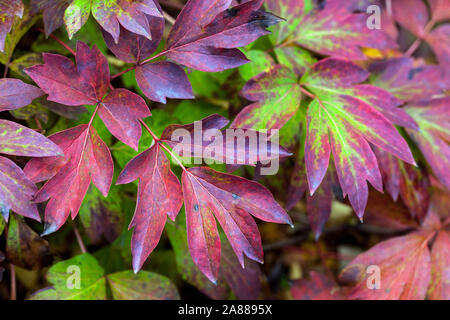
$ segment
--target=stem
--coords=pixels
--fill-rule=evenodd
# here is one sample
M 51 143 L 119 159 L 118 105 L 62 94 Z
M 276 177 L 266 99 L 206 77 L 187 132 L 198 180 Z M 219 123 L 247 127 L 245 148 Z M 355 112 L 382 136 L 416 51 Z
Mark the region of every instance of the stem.
M 73 55 L 75 56 L 76 55 L 75 51 L 71 48 L 65 43 L 61 40 L 52 34 L 50 34 L 49 37 L 50 37 L 56 41 L 60 44 Z M 39 28 L 37 28 L 37 30 L 45 34 L 45 31 L 43 29 Z
M 167 151 L 183 170 L 183 171 L 187 172 L 187 170 L 186 168 L 173 152 L 166 146 L 162 143 L 160 143 L 161 148 L 162 148 Z
M 386 0 L 386 9 L 389 16 L 390 18 L 392 15 L 392 0 Z
M 155 141 L 155 143 L 159 142 L 160 139 L 157 136 L 148 126 L 142 119 L 139 119 L 139 120 L 145 128 L 150 134 Z
M 167 12 L 163 11 L 163 15 L 166 20 L 169 24 L 174 25 L 176 20 L 176 19 L 169 15 Z
M 6 78 L 7 76 L 9 66 L 9 62 L 8 61 L 5 65 L 4 73 L 3 74 L 3 78 Z
M 301 92 L 302 92 L 312 99 L 316 99 L 317 97 L 313 94 L 308 91 L 301 86 L 300 87 Z
M 77 241 L 81 251 L 83 254 L 87 253 L 87 251 L 81 236 L 79 232 L 78 228 L 75 223 L 73 223 L 73 227 L 74 233 L 76 237 Z
M 405 56 L 408 57 L 412 56 L 421 44 L 424 38 L 426 37 L 433 27 L 435 23 L 435 22 L 433 19 L 429 21 L 425 27 L 423 35 L 415 40 L 405 53 Z
M 175 9 L 182 10 L 184 6 L 183 5 L 178 3 L 174 3 L 170 1 L 164 0 L 159 0 L 159 1 L 161 5 Z
M 15 300 L 17 299 L 16 288 L 16 281 L 15 266 L 12 264 L 10 264 L 10 300 Z
M 159 146 L 166 151 L 167 151 L 183 170 L 183 171 L 187 171 L 187 170 L 180 160 L 177 157 L 169 148 L 162 143 L 160 142 L 160 138 L 157 137 L 157 136 L 148 126 L 142 119 L 139 119 L 139 120 L 145 128 L 150 134 L 155 141 L 155 143 L 159 143 Z
M 134 70 L 138 66 L 134 65 L 130 67 L 129 68 L 118 73 L 112 76 L 111 75 L 111 80 L 113 80 L 128 72 Z

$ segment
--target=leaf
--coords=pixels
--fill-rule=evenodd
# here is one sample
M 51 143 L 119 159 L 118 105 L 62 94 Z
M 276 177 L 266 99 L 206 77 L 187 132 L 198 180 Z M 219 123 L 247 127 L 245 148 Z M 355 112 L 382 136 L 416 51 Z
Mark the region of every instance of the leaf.
M 446 97 L 409 104 L 405 109 L 415 120 L 420 128 L 417 130 L 407 128 L 408 133 L 417 144 L 433 170 L 436 177 L 446 188 L 450 190 L 450 175 L 448 169 L 450 165 L 450 148 L 449 144 L 450 138 L 450 121 L 448 109 L 450 104 L 450 98 Z
M 330 216 L 333 197 L 333 189 L 335 183 L 333 177 L 337 174 L 331 170 L 325 175 L 324 179 L 319 187 L 313 195 L 307 194 L 306 197 L 306 210 L 310 225 L 317 241 L 322 233 L 326 223 Z M 297 159 L 289 186 L 286 208 L 288 210 L 292 209 L 295 205 L 305 194 L 308 188 L 306 177 L 305 161 L 303 155 Z
M 27 74 L 49 95 L 48 100 L 72 106 L 78 106 L 87 104 L 100 106 L 98 112 L 103 121 L 113 135 L 126 144 L 137 150 L 141 132 L 140 119 L 151 115 L 149 110 L 143 98 L 125 89 L 115 89 L 106 95 L 110 79 L 109 68 L 107 60 L 95 46 L 92 50 L 84 43 L 78 41 L 76 57 L 77 64 L 76 68 L 68 58 L 58 55 L 44 54 L 45 64 L 32 67 L 26 70 Z
M 57 29 L 63 25 L 64 21 L 64 15 L 65 11 L 70 4 L 72 0 L 31 0 L 31 9 L 32 13 L 36 13 L 40 11 L 43 11 L 43 16 L 46 38 Z
M 201 0 L 189 0 L 178 17 L 168 37 L 166 48 L 167 52 L 166 56 L 178 63 L 194 69 L 210 72 L 216 72 L 237 67 L 248 62 L 244 55 L 236 48 L 244 46 L 269 33 L 266 28 L 281 21 L 278 17 L 259 9 L 262 4 L 262 0 L 252 0 L 227 10 L 232 0 L 215 0 L 211 2 L 205 2 Z
M 115 89 L 106 96 L 100 104 L 99 115 L 112 134 L 122 141 L 136 150 L 138 149 L 139 140 L 141 136 L 141 126 L 139 119 L 147 117 L 151 115 L 147 105 L 142 97 L 125 89 Z
M 133 234 L 131 246 L 133 255 L 133 268 L 135 272 L 139 271 L 147 258 L 157 245 L 159 241 L 165 225 L 167 214 L 174 221 L 182 205 L 181 185 L 178 179 L 170 169 L 170 162 L 157 143 L 149 149 L 145 151 L 132 160 L 127 164 L 117 180 L 117 184 L 122 184 L 129 183 L 139 178 L 138 195 L 138 199 L 134 216 L 129 228 L 135 227 Z
M 396 107 L 395 99 L 385 106 L 381 104 L 382 98 L 390 95 L 383 90 L 369 85 L 354 85 L 365 80 L 368 75 L 366 71 L 353 63 L 347 61 L 329 58 L 321 61 L 302 77 L 301 83 L 315 94 L 316 98 L 311 103 L 307 112 L 307 133 L 305 151 L 306 168 L 309 187 L 312 195 L 322 181 L 327 169 L 331 152 L 332 151 L 339 181 L 344 195 L 348 197 L 358 217 L 362 219 L 368 196 L 367 180 L 378 190 L 382 192 L 382 182 L 376 159 L 367 141 L 376 145 L 408 163 L 415 164 L 414 160 L 407 144 L 390 121 L 377 109 L 394 111 Z M 367 96 L 363 94 L 372 94 Z
M 333 280 L 324 275 L 320 273 L 314 272 L 310 272 L 310 279 L 302 279 L 295 282 L 291 289 L 291 293 L 294 299 L 299 300 L 345 300 L 344 296 L 336 285 Z
M 424 1 L 420 0 L 397 0 L 392 3 L 392 9 L 394 18 L 399 24 L 413 33 L 417 37 L 423 38 L 426 32 L 425 28 L 428 21 L 428 10 Z
M 234 128 L 242 128 L 258 130 L 265 129 L 280 129 L 296 112 L 300 105 L 301 99 L 301 93 L 296 74 L 286 67 L 276 65 L 266 72 L 260 74 L 249 81 L 244 87 L 241 92 L 242 96 L 249 100 L 257 102 L 246 107 L 237 115 L 231 126 Z M 278 107 L 283 104 L 283 108 Z
M 239 72 L 242 78 L 247 82 L 252 78 L 263 72 L 265 72 L 272 67 L 275 63 L 272 57 L 267 53 L 263 51 L 257 50 L 250 50 L 245 52 L 247 57 L 251 62 L 243 65 L 239 67 Z
M 18 79 L 10 79 L 4 78 L 0 80 L 0 111 L 11 110 L 17 109 L 25 106 L 30 104 L 33 100 L 44 94 L 39 88 L 24 83 Z
M 114 39 L 116 43 L 118 42 L 120 33 L 120 25 L 131 32 L 141 35 L 152 41 L 152 36 L 149 24 L 146 15 L 157 17 L 162 17 L 158 7 L 154 1 L 155 0 L 140 0 L 136 1 L 126 0 L 92 0 L 92 14 L 97 21 Z
M 0 215 L 0 236 L 2 235 L 6 225 L 6 222 L 2 215 Z
M 431 282 L 430 287 L 428 293 L 428 298 L 431 300 L 450 300 L 450 277 L 449 273 L 450 257 L 449 251 L 450 243 L 450 236 L 449 232 L 441 231 L 434 242 L 431 252 L 431 261 L 432 265 L 431 276 Z
M 425 37 L 425 39 L 432 48 L 439 62 L 444 66 L 448 65 L 449 61 L 450 47 L 447 40 L 450 34 L 450 27 L 447 23 L 447 25 L 443 25 L 438 27 Z M 447 73 L 448 73 L 448 69 L 444 69 Z
M 225 300 L 229 295 L 229 286 L 238 299 L 247 300 L 253 300 L 259 297 L 261 287 L 260 282 L 260 270 L 258 265 L 253 261 L 246 259 L 245 264 L 245 269 L 241 266 L 232 249 L 226 241 L 222 242 L 222 253 L 221 264 L 217 284 L 210 282 L 194 263 L 189 253 L 188 244 L 186 240 L 187 236 L 186 229 L 179 225 L 168 223 L 166 230 L 176 256 L 177 268 L 183 279 L 209 297 L 216 300 Z
M 283 47 L 275 48 L 274 51 L 280 64 L 285 66 L 294 71 L 298 75 L 302 75 L 313 65 L 317 62 L 317 59 L 313 57 L 311 53 L 306 50 L 296 46 L 285 46 Z
M 32 198 L 37 190 L 36 186 L 28 179 L 20 168 L 12 161 L 4 157 L 0 157 L 0 185 L 2 186 L 0 190 L 0 211 L 6 221 L 8 221 L 9 211 L 12 210 L 21 215 L 40 221 L 40 217 L 36 205 L 31 203 Z
M 43 53 L 44 64 L 31 67 L 24 70 L 38 85 L 45 93 L 49 94 L 48 100 L 70 106 L 93 105 L 102 100 L 107 91 L 109 82 L 109 68 L 107 60 L 95 46 L 91 49 L 84 43 L 78 41 L 76 58 L 77 66 L 75 67 L 71 60 L 63 56 L 59 55 Z
M 430 254 L 427 244 L 434 233 L 424 232 L 422 231 L 409 234 L 405 236 L 397 237 L 382 242 L 376 245 L 366 252 L 355 258 L 341 273 L 339 277 L 342 283 L 356 283 L 349 293 L 350 299 L 377 300 L 424 300 L 431 275 L 431 267 Z M 369 289 L 366 283 L 366 278 L 372 274 L 366 272 L 368 267 L 373 265 L 378 266 L 382 276 L 379 290 Z
M 5 41 L 7 33 L 10 32 L 14 21 L 14 16 L 22 18 L 24 10 L 23 4 L 21 0 L 0 0 L 0 21 L 3 21 L 0 25 L 0 52 L 4 52 L 5 45 Z
M 107 279 L 111 289 L 114 300 L 179 300 L 180 298 L 176 287 L 166 277 L 150 272 L 142 271 L 134 275 L 132 271 L 125 271 L 108 275 Z
M 384 31 L 376 29 L 372 30 L 367 30 L 367 15 L 364 13 L 352 13 L 338 0 L 326 0 L 322 5 L 310 12 L 299 21 L 295 21 L 300 27 L 296 28 L 293 37 L 289 42 L 294 42 L 303 47 L 319 54 L 335 57 L 353 60 L 366 60 L 365 56 L 361 51 L 361 47 L 384 49 L 394 48 L 396 45 Z M 282 0 L 285 5 L 290 0 Z M 300 17 L 303 13 L 297 13 Z
M 35 196 L 34 201 L 38 203 L 49 200 L 45 211 L 45 226 L 44 235 L 56 232 L 64 223 L 71 212 L 73 220 L 77 215 L 84 197 L 90 184 L 91 180 L 104 196 L 107 197 L 113 174 L 113 162 L 108 148 L 98 135 L 94 128 L 86 125 L 81 125 L 50 136 L 50 139 L 60 146 L 64 151 L 65 156 L 63 160 L 54 158 L 38 160 L 34 159 L 29 162 L 24 170 L 31 179 L 36 182 L 49 179 Z
M 69 38 L 72 39 L 73 35 L 86 23 L 89 17 L 90 12 L 92 3 L 92 0 L 73 0 L 71 4 L 65 9 L 64 14 L 64 21 Z
M 181 226 L 168 223 L 165 229 L 175 254 L 178 273 L 181 275 L 182 279 L 212 299 L 221 300 L 228 298 L 229 293 L 228 288 L 223 278 L 219 278 L 216 284 L 211 282 L 194 263 L 189 252 L 186 229 Z
M 252 181 L 239 177 L 217 172 L 206 167 L 189 169 L 183 172 L 182 181 L 183 191 L 186 213 L 186 219 L 189 249 L 195 263 L 206 276 L 214 283 L 217 279 L 220 261 L 220 241 L 215 219 L 218 220 L 241 264 L 244 268 L 244 253 L 248 258 L 262 263 L 263 255 L 260 236 L 256 224 L 250 215 L 269 222 L 293 224 L 284 210 L 276 203 L 269 191 L 262 186 Z
M 112 186 L 108 197 L 104 198 L 100 191 L 91 185 L 80 208 L 79 215 L 85 231 L 92 243 L 97 245 L 102 244 L 105 239 L 108 243 L 112 242 L 121 234 L 124 217 L 121 195 L 117 187 Z
M 431 0 L 427 1 L 429 2 L 431 9 L 431 14 L 432 18 L 434 21 L 438 21 L 450 19 L 450 7 L 447 2 L 448 1 L 442 0 Z
M 386 230 L 403 231 L 414 229 L 418 229 L 419 225 L 417 221 L 413 219 L 409 210 L 402 202 L 395 202 L 386 194 L 382 194 L 378 192 L 370 192 L 365 215 L 365 223 L 380 227 Z
M 412 58 L 394 58 L 386 60 L 373 62 L 369 67 L 370 75 L 370 82 L 374 85 L 382 88 L 389 92 L 402 101 L 407 101 L 427 99 L 436 94 L 440 94 L 444 90 L 443 74 L 442 70 L 437 66 L 428 65 L 424 66 L 415 66 Z
M 12 155 L 34 157 L 62 156 L 62 152 L 60 148 L 47 138 L 31 129 L 10 121 L 4 120 L 0 120 L 0 153 Z
M 273 159 L 277 159 L 291 155 L 288 151 L 281 147 L 276 142 L 268 141 L 270 134 L 249 129 L 235 129 L 221 130 L 228 124 L 229 120 L 217 114 L 214 114 L 203 119 L 187 125 L 171 125 L 166 128 L 161 136 L 161 141 L 168 143 L 171 147 L 176 149 L 176 151 L 180 157 L 192 157 L 215 161 L 217 163 L 248 165 L 254 165 L 259 161 L 269 161 Z
M 102 29 L 103 37 L 108 47 L 114 54 L 118 58 L 128 63 L 132 63 L 137 64 L 152 54 L 157 48 L 162 38 L 164 30 L 164 19 L 162 16 L 158 17 L 157 16 L 145 15 L 151 31 L 152 39 L 150 40 L 145 37 L 139 35 L 131 32 L 120 26 L 120 36 L 118 42 L 116 43 L 113 37 L 107 32 Z M 155 4 L 159 7 L 157 1 Z
M 166 104 L 166 98 L 187 99 L 193 99 L 194 97 L 191 85 L 187 76 L 183 69 L 179 66 L 173 63 L 165 61 L 157 62 L 136 67 L 136 81 L 143 92 L 150 100 Z
M 106 300 L 106 284 L 104 276 L 104 271 L 100 266 L 94 257 L 89 254 L 83 254 L 57 263 L 50 268 L 47 274 L 47 280 L 54 286 L 49 288 L 39 291 L 32 295 L 31 300 Z M 75 278 L 77 275 L 80 280 L 79 286 L 77 289 Z
M 272 12 L 287 20 L 273 27 L 273 33 L 271 36 L 275 45 L 280 44 L 287 38 L 288 38 L 299 28 L 302 21 L 304 17 L 309 10 L 308 6 L 308 2 L 312 1 L 296 0 L 267 0 L 266 3 L 267 8 Z
M 249 259 L 245 259 L 245 268 L 242 267 L 228 242 L 224 241 L 223 237 L 221 237 L 222 241 L 222 245 L 221 264 L 219 273 L 221 278 L 222 276 L 233 292 L 239 300 L 254 300 L 258 299 L 261 292 L 261 271 L 257 263 Z
M 421 221 L 424 219 L 427 213 L 429 204 L 429 194 L 428 190 L 429 186 L 429 179 L 416 167 L 404 163 L 381 149 L 373 148 L 378 160 L 380 170 L 382 175 L 386 190 L 388 191 L 394 201 L 397 201 L 399 193 L 404 203 L 408 208 L 412 217 L 416 217 Z
M 52 259 L 48 242 L 42 238 L 27 225 L 23 218 L 12 214 L 9 223 L 7 235 L 6 255 L 9 262 L 17 266 L 30 270 L 37 270 L 50 264 Z
M 17 17 L 10 16 L 10 18 L 6 17 L 4 18 L 6 19 L 0 28 L 0 46 L 4 44 L 3 50 L 0 50 L 0 63 L 5 64 L 10 63 L 13 53 L 17 45 L 22 38 L 37 21 L 40 17 L 37 15 L 31 14 L 28 6 L 24 8 L 23 13 L 21 17 L 15 16 Z M 12 27 L 9 29 L 11 30 L 2 41 L 2 35 L 1 35 L 3 28 L 8 26 L 8 19 L 12 19 Z M 21 0 L 11 1 L 6 0 L 5 2 L 9 2 L 8 6 L 13 5 L 14 7 L 14 3 L 19 3 L 23 8 Z M 0 11 L 2 11 L 2 6 L 0 3 Z

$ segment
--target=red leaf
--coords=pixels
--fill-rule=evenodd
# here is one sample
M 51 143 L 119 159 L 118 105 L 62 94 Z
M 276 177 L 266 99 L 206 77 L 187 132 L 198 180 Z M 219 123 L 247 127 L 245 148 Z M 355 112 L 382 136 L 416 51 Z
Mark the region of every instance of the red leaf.
M 159 241 L 165 225 L 167 214 L 174 221 L 182 205 L 182 192 L 180 183 L 177 178 L 170 169 L 170 163 L 166 156 L 158 144 L 156 144 L 130 161 L 124 169 L 117 180 L 117 184 L 124 184 L 139 179 L 138 194 L 138 198 L 135 213 L 129 228 L 135 227 L 133 234 L 131 246 L 133 255 L 133 268 L 135 272 L 139 271 L 147 258 L 157 245 Z
M 228 124 L 229 120 L 219 115 L 215 114 L 191 124 L 183 125 L 170 125 L 164 131 L 161 137 L 161 141 L 167 142 L 172 148 L 177 148 L 183 157 L 193 157 L 213 160 L 220 163 L 246 165 L 253 165 L 260 161 L 267 161 L 283 157 L 287 157 L 291 155 L 288 151 L 275 143 L 268 141 L 269 135 L 258 131 L 247 129 L 240 129 L 220 130 Z
M 443 74 L 443 70 L 436 66 L 429 65 L 425 66 L 414 66 L 414 60 L 410 58 L 396 58 L 387 60 L 374 62 L 368 67 L 371 74 L 370 79 L 371 83 L 386 90 L 391 93 L 399 99 L 403 101 L 426 99 L 436 94 L 440 94 L 444 90 Z
M 0 153 L 19 156 L 36 157 L 61 156 L 62 154 L 61 149 L 46 137 L 39 133 L 31 129 L 10 121 L 4 120 L 0 120 Z
M 381 149 L 374 147 L 373 150 L 377 157 L 380 169 L 386 189 L 392 197 L 394 201 L 397 201 L 399 193 L 404 203 L 408 208 L 413 218 L 416 217 L 421 221 L 424 219 L 427 213 L 429 204 L 429 193 L 428 189 L 430 184 L 428 177 L 417 168 L 411 165 L 404 163 Z
M 63 56 L 59 55 L 43 53 L 44 65 L 37 65 L 26 69 L 25 71 L 39 86 L 42 90 L 48 94 L 48 100 L 72 106 L 89 105 L 93 105 L 100 101 L 106 93 L 109 82 L 109 68 L 107 60 L 95 46 L 91 49 L 84 43 L 78 42 L 76 55 L 77 67 L 75 67 L 71 60 Z
M 151 40 L 152 38 L 151 30 L 147 19 L 147 15 L 158 17 L 162 16 L 157 5 L 154 0 L 140 0 L 136 1 L 124 0 L 117 0 L 113 1 L 94 1 L 92 8 L 92 14 L 97 21 L 113 38 L 116 43 L 119 41 L 120 29 L 120 24 L 129 31 L 145 37 Z
M 35 99 L 43 95 L 43 91 L 36 87 L 27 84 L 18 79 L 0 79 L 0 111 L 11 110 L 17 109 L 27 105 L 31 103 Z
M 47 37 L 54 31 L 63 25 L 64 21 L 64 15 L 65 11 L 72 1 L 69 0 L 31 0 L 31 5 L 32 13 L 38 13 L 39 11 L 43 11 L 43 17 L 45 30 L 45 34 Z
M 125 89 L 116 89 L 109 93 L 101 103 L 98 111 L 101 118 L 111 133 L 123 142 L 138 151 L 138 146 L 141 135 L 141 127 L 139 119 L 150 116 L 151 114 L 143 98 Z
M 4 217 L 7 222 L 10 210 L 12 210 L 20 215 L 40 221 L 40 217 L 36 205 L 31 203 L 32 198 L 37 190 L 36 186 L 28 179 L 20 168 L 12 161 L 6 158 L 0 156 L 0 183 L 2 187 L 0 189 L 0 212 Z
M 114 54 L 119 59 L 129 63 L 133 63 L 137 64 L 152 54 L 157 48 L 162 38 L 164 30 L 164 18 L 162 17 L 151 16 L 147 15 L 146 18 L 150 27 L 152 37 L 151 41 L 147 38 L 131 32 L 121 26 L 119 41 L 116 43 L 110 34 L 102 29 L 104 39 L 108 47 Z M 155 4 L 159 7 L 158 3 Z
M 431 8 L 431 15 L 434 21 L 438 21 L 450 19 L 450 5 L 448 1 L 446 0 L 428 0 L 429 3 Z
M 310 272 L 310 279 L 303 279 L 296 281 L 291 289 L 291 293 L 294 299 L 299 300 L 345 300 L 345 298 L 340 291 L 338 287 L 333 280 L 322 274 L 315 272 Z
M 427 245 L 434 233 L 424 232 L 415 232 L 405 236 L 393 238 L 382 242 L 376 245 L 368 251 L 355 258 L 342 272 L 339 277 L 341 282 L 346 283 L 356 283 L 349 294 L 350 299 L 377 300 L 420 300 L 425 298 L 428 286 L 431 276 L 431 268 L 430 253 Z M 380 268 L 380 289 L 376 290 L 368 288 L 367 278 L 370 274 L 367 268 L 370 266 L 376 266 Z
M 243 54 L 235 48 L 245 46 L 260 37 L 269 33 L 266 28 L 281 21 L 278 17 L 259 9 L 263 1 L 258 0 L 252 0 L 227 10 L 232 0 L 216 0 L 206 2 L 202 0 L 190 0 L 179 15 L 168 37 L 167 44 L 167 57 L 183 65 L 196 69 L 209 72 L 215 72 L 237 67 L 248 62 Z
M 450 166 L 450 148 L 449 144 L 450 138 L 450 115 L 449 111 L 450 101 L 450 97 L 427 100 L 408 105 L 406 110 L 415 120 L 419 126 L 419 130 L 409 129 L 407 127 L 407 132 L 417 144 L 433 170 L 436 177 L 446 188 L 450 190 L 450 172 L 448 169 Z
M 217 218 L 241 264 L 244 268 L 244 254 L 251 259 L 259 262 L 263 261 L 263 255 L 260 235 L 256 224 L 251 215 L 265 221 L 279 223 L 292 223 L 285 211 L 277 204 L 268 190 L 255 182 L 239 177 L 217 172 L 209 168 L 203 167 L 189 169 L 183 172 L 182 181 L 185 206 L 189 249 L 195 263 L 210 280 L 215 282 L 218 276 L 220 260 L 220 240 L 215 219 Z
M 450 300 L 450 273 L 449 269 L 450 265 L 450 233 L 447 231 L 440 231 L 433 245 L 431 253 L 432 270 L 431 273 L 431 282 L 428 294 L 429 299 L 434 300 Z
M 35 196 L 34 202 L 43 202 L 50 199 L 46 207 L 45 214 L 45 225 L 44 236 L 58 230 L 64 223 L 71 212 L 73 220 L 78 213 L 80 207 L 91 181 L 101 192 L 105 196 L 107 196 L 112 179 L 113 173 L 113 164 L 110 152 L 106 145 L 100 138 L 94 128 L 83 125 L 61 132 L 51 138 L 64 150 L 65 156 L 64 162 L 59 161 L 51 158 L 47 166 L 40 161 L 40 165 L 33 164 L 34 159 L 29 162 L 28 166 L 33 169 L 27 169 L 32 173 L 36 180 L 55 174 L 44 185 Z M 42 175 L 35 171 L 37 167 L 42 170 Z
M 146 96 L 153 101 L 154 101 L 166 104 L 166 98 L 187 99 L 193 99 L 194 97 L 191 85 L 187 76 L 183 69 L 179 66 L 173 63 L 164 61 L 153 63 L 136 67 L 136 80 L 139 86 Z
M 416 37 L 422 38 L 425 33 L 425 27 L 428 21 L 428 11 L 426 6 L 423 0 L 395 0 L 392 4 L 393 14 L 396 21 L 405 28 L 412 32 Z

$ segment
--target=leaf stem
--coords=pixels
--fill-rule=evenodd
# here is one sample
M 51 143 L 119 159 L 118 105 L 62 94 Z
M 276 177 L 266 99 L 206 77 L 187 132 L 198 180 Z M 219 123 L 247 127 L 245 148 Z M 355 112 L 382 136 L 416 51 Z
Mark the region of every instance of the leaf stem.
M 169 24 L 174 25 L 176 20 L 175 18 L 174 18 L 166 12 L 163 9 L 163 15 L 165 19 Z
M 78 228 L 75 223 L 74 221 L 73 223 L 73 230 L 77 240 L 79 246 L 81 251 L 83 254 L 87 253 L 87 250 L 85 246 L 81 236 L 79 232 Z
M 155 143 L 159 142 L 160 139 L 157 136 L 148 126 L 142 119 L 139 119 L 139 120 L 145 128 L 150 134 L 155 141 Z
M 300 87 L 301 92 L 302 92 L 312 99 L 317 99 L 317 97 L 313 94 L 308 91 L 301 86 Z
M 15 300 L 17 299 L 16 288 L 16 281 L 15 266 L 12 264 L 10 264 L 10 300 Z
M 75 56 L 76 55 L 75 51 L 71 48 L 65 43 L 61 40 L 52 34 L 50 34 L 49 37 L 50 37 L 56 41 L 61 45 L 73 55 Z M 45 32 L 44 30 L 40 28 L 35 28 L 39 31 L 45 34 Z
M 137 65 L 134 65 L 112 76 L 111 75 L 111 80 L 113 80 L 122 75 L 137 68 L 138 65 L 142 65 L 147 63 L 166 54 L 171 51 L 170 49 L 161 52 L 158 54 L 145 60 L 144 60 Z
M 155 141 L 155 143 L 158 143 L 160 147 L 167 151 L 178 164 L 183 170 L 183 171 L 187 171 L 187 170 L 180 160 L 178 158 L 168 147 L 163 144 L 157 136 L 148 126 L 142 119 L 139 119 L 139 120 L 145 128 L 150 134 Z
M 422 36 L 417 38 L 413 43 L 407 50 L 405 53 L 405 56 L 408 57 L 412 56 L 421 44 L 424 38 L 426 37 L 433 27 L 435 23 L 435 22 L 432 18 L 427 24 L 424 29 L 423 35 Z
M 183 171 L 187 172 L 187 170 L 186 168 L 174 153 L 166 146 L 162 143 L 160 142 L 159 144 L 161 147 L 162 148 L 169 153 L 172 157 L 178 164 L 183 170 Z
M 5 65 L 3 76 L 3 78 L 6 78 L 7 76 L 9 66 L 9 62 L 8 61 Z

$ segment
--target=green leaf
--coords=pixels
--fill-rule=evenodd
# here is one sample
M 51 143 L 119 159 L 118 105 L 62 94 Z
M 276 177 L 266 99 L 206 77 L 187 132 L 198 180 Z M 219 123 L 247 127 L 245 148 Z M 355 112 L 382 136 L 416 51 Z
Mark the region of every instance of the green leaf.
M 241 75 L 245 82 L 246 82 L 255 76 L 265 71 L 271 67 L 274 63 L 274 62 L 271 56 L 263 51 L 257 50 L 251 50 L 244 53 L 251 62 L 243 65 L 239 67 L 239 71 Z
M 114 300 L 179 300 L 179 295 L 175 286 L 171 283 L 169 279 L 163 276 L 151 272 L 141 271 L 137 274 L 134 274 L 133 271 L 125 271 L 117 273 L 111 274 L 107 276 L 108 282 L 110 286 Z
M 64 15 L 64 20 L 69 37 L 70 40 L 76 32 L 84 25 L 89 17 L 91 8 L 91 0 L 75 0 L 66 8 Z
M 241 95 L 251 101 L 256 102 L 244 108 L 236 117 L 231 127 L 252 129 L 256 130 L 267 129 L 280 129 L 296 112 L 300 105 L 302 93 L 301 93 L 296 74 L 290 69 L 280 65 L 276 65 L 269 70 L 253 78 L 246 84 L 242 90 Z
M 82 254 L 68 260 L 62 261 L 57 263 L 50 268 L 47 274 L 47 279 L 53 286 L 53 288 L 49 288 L 39 291 L 30 298 L 33 300 L 106 300 L 106 282 L 104 276 L 104 271 L 93 256 L 89 254 Z M 79 276 L 79 281 L 76 280 Z
M 28 8 L 26 8 L 22 18 L 21 19 L 17 17 L 15 19 L 10 33 L 8 33 L 5 40 L 5 44 L 4 51 L 0 53 L 0 63 L 5 64 L 9 63 L 14 51 L 16 46 L 28 30 L 40 19 L 40 15 L 31 15 Z
M 6 255 L 9 262 L 26 269 L 31 270 L 31 269 L 35 270 L 41 268 L 50 264 L 52 260 L 48 243 L 45 239 L 42 238 L 28 226 L 23 218 L 15 214 L 11 214 L 9 221 L 7 236 Z M 3 223 L 3 227 L 1 226 L 2 222 L 0 222 L 0 229 L 4 228 L 4 220 L 2 219 Z
M 121 232 L 124 222 L 124 216 L 122 208 L 122 200 L 121 195 L 117 186 L 111 186 L 108 197 L 105 198 L 98 189 L 91 184 L 80 208 L 79 215 L 86 233 L 93 244 L 101 244 L 105 238 L 107 242 L 113 242 Z

